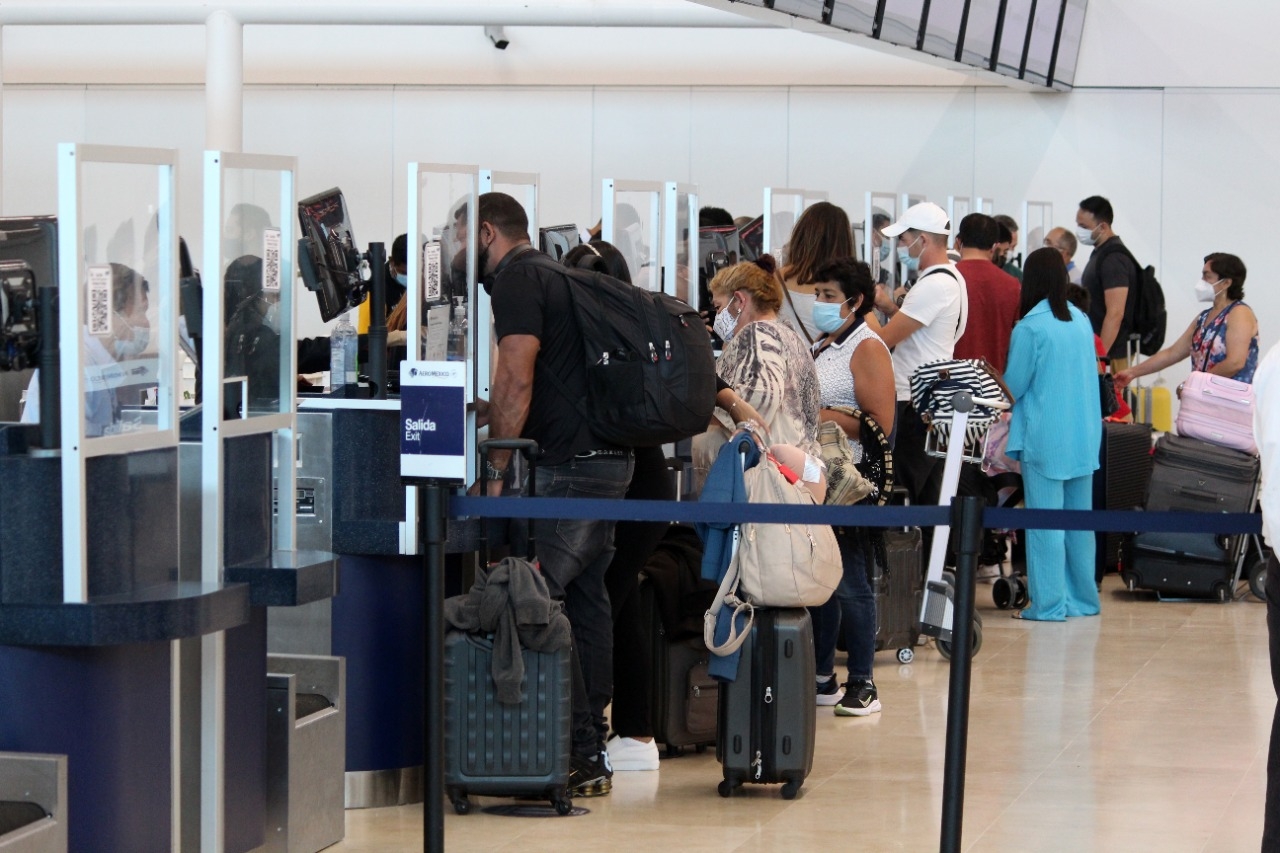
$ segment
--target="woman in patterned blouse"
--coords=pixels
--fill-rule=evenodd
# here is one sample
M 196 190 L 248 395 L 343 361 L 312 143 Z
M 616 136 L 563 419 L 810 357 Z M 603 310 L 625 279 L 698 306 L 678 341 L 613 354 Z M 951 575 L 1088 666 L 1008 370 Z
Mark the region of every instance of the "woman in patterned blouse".
M 1123 387 L 1134 378 L 1156 372 L 1190 356 L 1192 371 L 1211 373 L 1251 384 L 1258 360 L 1258 322 L 1255 314 L 1243 300 L 1246 268 L 1239 257 L 1225 253 L 1213 253 L 1205 257 L 1201 280 L 1195 288 L 1198 301 L 1211 302 L 1211 306 L 1200 313 L 1174 343 L 1139 364 L 1117 373 L 1115 379 L 1117 387 Z

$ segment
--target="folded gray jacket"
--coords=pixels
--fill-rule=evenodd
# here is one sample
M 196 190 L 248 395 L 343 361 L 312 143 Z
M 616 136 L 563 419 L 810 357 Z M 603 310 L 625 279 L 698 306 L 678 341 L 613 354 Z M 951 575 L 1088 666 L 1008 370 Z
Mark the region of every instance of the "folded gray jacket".
M 474 585 L 467 594 L 451 597 L 444 602 L 444 616 L 451 627 L 472 633 L 493 635 L 491 671 L 498 700 L 506 704 L 517 704 L 523 700 L 524 663 L 521 652 L 522 647 L 537 651 L 552 652 L 570 648 L 571 630 L 561 602 L 552 600 L 542 573 L 528 560 L 508 557 L 492 567 L 478 569 Z

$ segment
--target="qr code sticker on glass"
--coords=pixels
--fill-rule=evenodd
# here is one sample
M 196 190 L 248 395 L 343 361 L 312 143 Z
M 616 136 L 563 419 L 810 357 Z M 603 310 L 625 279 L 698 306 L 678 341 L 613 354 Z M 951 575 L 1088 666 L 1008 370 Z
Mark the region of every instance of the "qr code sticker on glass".
M 439 300 L 442 292 L 441 271 L 441 245 L 437 242 L 425 244 L 423 251 L 424 287 L 424 299 L 429 302 Z
M 110 265 L 89 266 L 87 273 L 88 287 L 88 312 L 87 323 L 89 335 L 106 336 L 113 334 L 113 315 L 111 302 L 112 274 Z
M 281 285 L 280 257 L 281 253 L 281 231 L 277 229 L 266 229 L 264 233 L 263 266 L 263 290 L 269 292 L 279 292 Z

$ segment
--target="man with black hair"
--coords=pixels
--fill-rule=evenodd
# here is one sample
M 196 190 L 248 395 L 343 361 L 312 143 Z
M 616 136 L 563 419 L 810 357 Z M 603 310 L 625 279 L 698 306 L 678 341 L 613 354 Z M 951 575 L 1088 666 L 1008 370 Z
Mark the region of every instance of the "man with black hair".
M 1101 196 L 1091 196 L 1081 201 L 1076 217 L 1078 243 L 1094 248 L 1082 275 L 1082 284 L 1090 293 L 1090 321 L 1095 333 L 1100 337 L 1115 370 L 1123 370 L 1128 365 L 1126 346 L 1130 329 L 1126 309 L 1129 293 L 1139 286 L 1139 271 L 1120 238 L 1112 229 L 1114 215 L 1111 203 Z
M 969 321 L 963 334 L 955 344 L 954 358 L 984 358 L 1001 374 L 1005 369 L 1012 330 L 1019 317 L 1021 287 L 1017 279 L 997 266 L 992 259 L 999 227 L 993 218 L 981 213 L 971 213 L 961 221 L 956 238 L 956 246 L 962 258 L 956 265 L 964 278 L 969 302 Z
M 1014 218 L 1006 214 L 999 214 L 992 217 L 999 227 L 1000 231 L 992 259 L 994 264 L 1020 282 L 1022 278 L 1022 269 L 1014 259 L 1018 243 L 1019 226 Z
M 531 246 L 526 213 L 514 197 L 493 191 L 479 196 L 477 219 L 477 267 L 491 295 L 499 357 L 489 407 L 489 437 L 536 439 L 541 450 L 536 476 L 536 493 L 546 497 L 582 497 L 597 500 L 622 499 L 632 476 L 633 460 L 631 449 L 612 446 L 596 437 L 577 403 L 588 396 L 583 336 L 572 307 L 568 270 Z M 591 796 L 610 792 L 612 775 L 605 750 L 605 709 L 612 697 L 612 615 L 604 577 L 614 553 L 614 522 L 560 518 L 533 522 L 541 568 L 552 596 L 564 601 L 573 632 L 573 741 L 570 780 L 570 795 Z M 485 462 L 490 494 L 500 494 L 512 453 L 494 450 Z
M 699 209 L 699 228 L 706 227 L 730 227 L 734 226 L 734 219 L 728 211 L 719 207 L 706 206 Z

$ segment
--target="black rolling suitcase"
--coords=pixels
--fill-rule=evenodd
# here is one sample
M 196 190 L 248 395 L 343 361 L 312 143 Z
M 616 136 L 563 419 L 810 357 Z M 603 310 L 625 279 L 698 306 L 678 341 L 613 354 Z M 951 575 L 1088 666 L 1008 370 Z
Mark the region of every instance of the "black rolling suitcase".
M 743 783 L 783 783 L 782 798 L 794 799 L 812 767 L 816 727 L 815 668 L 812 625 L 807 610 L 800 608 L 757 609 L 749 638 L 743 644 L 736 681 L 720 685 L 716 755 L 723 767 L 723 779 L 717 791 L 726 798 Z
M 1166 434 L 1157 442 L 1146 504 L 1147 511 L 1191 511 L 1240 513 L 1253 511 L 1259 476 L 1259 461 L 1255 456 L 1191 438 Z M 1168 596 L 1214 597 L 1224 601 L 1232 599 L 1244 542 L 1244 536 L 1221 536 L 1211 533 L 1149 532 L 1134 536 L 1131 563 L 1124 568 L 1124 578 L 1130 589 L 1149 589 Z
M 1134 509 L 1144 505 L 1152 470 L 1152 427 L 1148 424 L 1132 424 L 1113 422 L 1104 422 L 1099 468 L 1093 476 L 1093 505 L 1095 509 L 1116 510 Z M 1117 532 L 1097 532 L 1096 536 L 1097 544 L 1096 580 L 1100 581 L 1106 571 L 1116 570 L 1119 566 L 1124 534 Z
M 469 795 L 545 797 L 562 816 L 569 813 L 572 804 L 567 794 L 571 747 L 571 677 L 569 648 L 547 653 L 521 649 L 525 670 L 523 699 L 518 705 L 499 702 L 491 673 L 493 639 L 460 631 L 450 631 L 445 638 L 444 695 L 445 790 L 458 815 L 470 811 Z M 535 442 L 510 442 L 492 446 L 515 446 L 530 459 L 529 488 L 533 488 L 532 458 L 538 453 Z M 487 537 L 481 544 L 481 558 L 488 562 Z M 536 547 L 530 535 L 529 548 L 532 553 Z
M 917 526 L 906 529 L 888 529 L 883 532 L 884 550 L 884 564 L 878 557 L 874 562 L 872 582 L 876 603 L 876 650 L 897 649 L 897 659 L 904 664 L 912 662 L 920 635 L 919 617 L 924 588 L 924 574 L 921 531 Z

